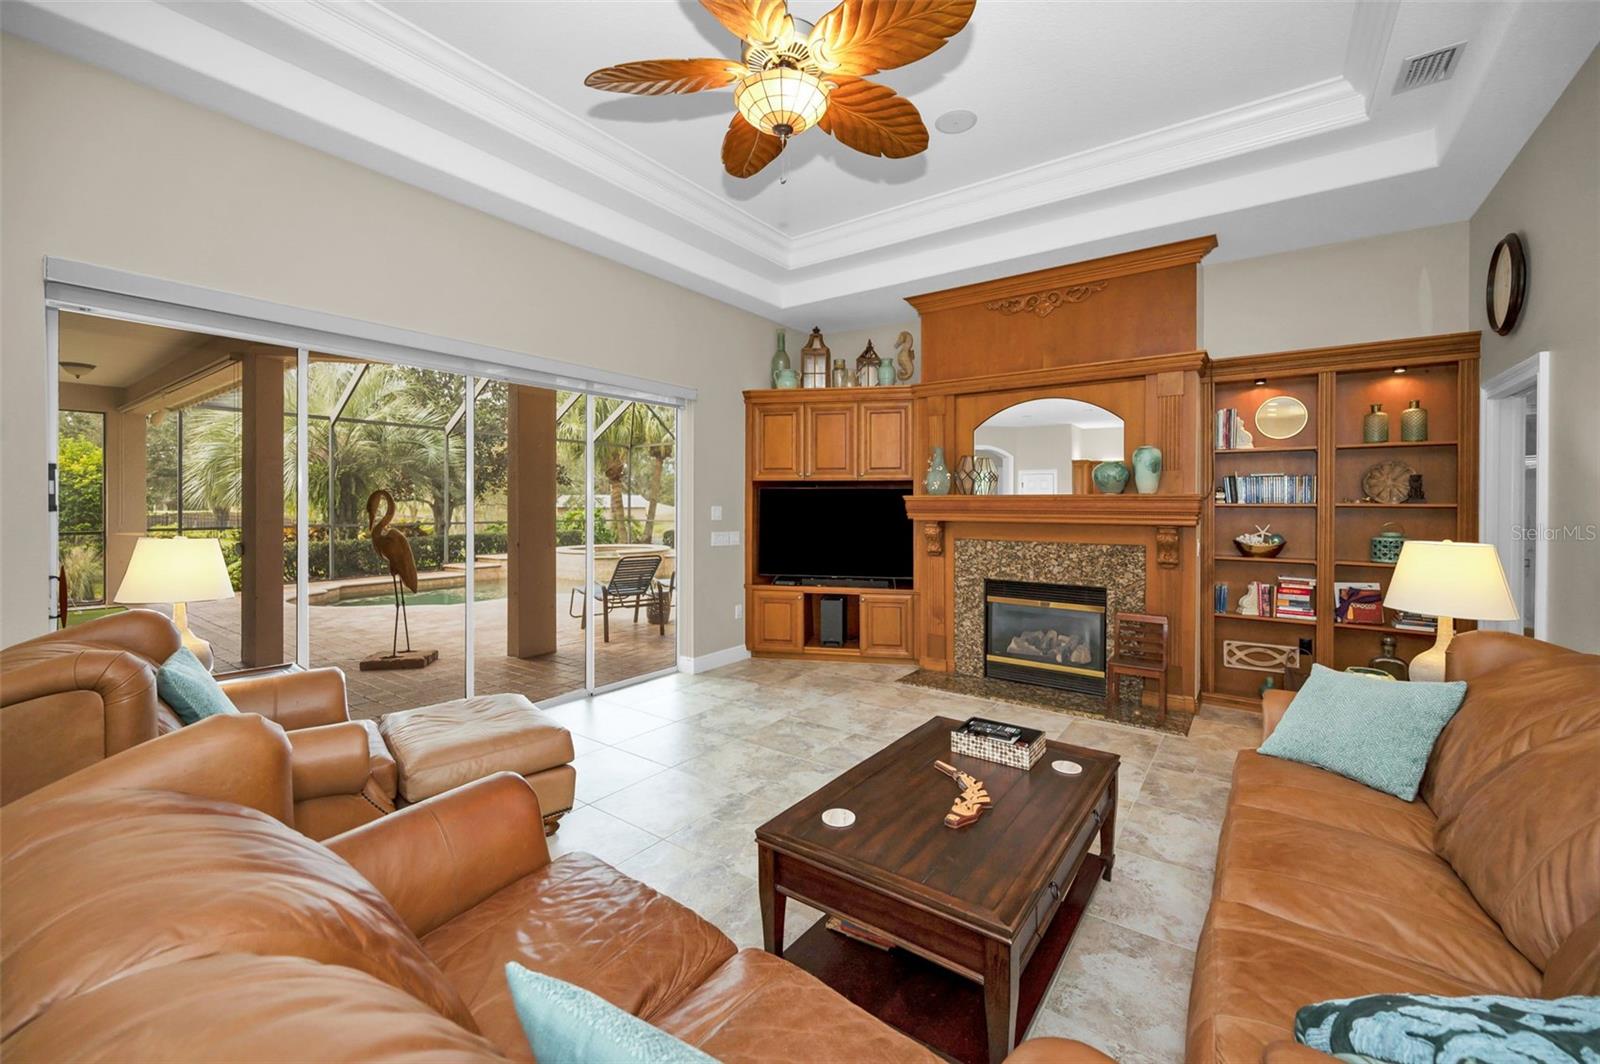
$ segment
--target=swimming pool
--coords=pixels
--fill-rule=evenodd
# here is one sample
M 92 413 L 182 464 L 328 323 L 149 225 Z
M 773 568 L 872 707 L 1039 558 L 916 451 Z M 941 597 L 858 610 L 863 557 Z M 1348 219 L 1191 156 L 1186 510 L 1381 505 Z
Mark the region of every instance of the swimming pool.
M 451 587 L 436 588 L 406 594 L 406 605 L 463 605 L 466 600 L 464 584 Z M 393 605 L 394 601 L 392 592 L 385 590 L 381 592 L 340 599 L 328 605 L 341 607 Z M 506 583 L 502 580 L 489 581 L 481 580 L 475 583 L 474 601 L 483 601 L 506 598 Z

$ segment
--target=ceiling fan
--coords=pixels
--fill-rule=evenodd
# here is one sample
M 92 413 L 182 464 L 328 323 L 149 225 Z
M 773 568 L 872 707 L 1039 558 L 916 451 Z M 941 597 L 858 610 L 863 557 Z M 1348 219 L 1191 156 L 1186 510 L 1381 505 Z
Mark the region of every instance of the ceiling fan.
M 743 43 L 740 62 L 724 58 L 644 60 L 603 68 L 586 77 L 588 87 L 640 95 L 695 92 L 733 87 L 736 110 L 721 147 L 726 172 L 741 179 L 754 175 L 778 157 L 790 138 L 816 125 L 852 149 L 874 156 L 905 158 L 922 152 L 928 145 L 928 133 L 915 106 L 888 87 L 866 80 L 864 76 L 917 61 L 936 51 L 968 23 L 976 0 L 845 0 L 812 25 L 789 14 L 784 0 L 700 0 L 703 6 Z

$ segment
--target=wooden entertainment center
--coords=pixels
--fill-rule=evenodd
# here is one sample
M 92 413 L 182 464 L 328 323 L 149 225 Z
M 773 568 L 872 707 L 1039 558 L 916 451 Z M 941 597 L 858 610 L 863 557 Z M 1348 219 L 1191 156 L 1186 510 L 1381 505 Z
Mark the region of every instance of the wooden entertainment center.
M 1257 708 L 1263 672 L 1224 662 L 1224 644 L 1312 642 L 1311 659 L 1336 668 L 1367 663 L 1387 635 L 1412 654 L 1429 641 L 1392 623 L 1357 625 L 1334 621 L 1334 581 L 1386 581 L 1392 566 L 1367 558 L 1367 542 L 1386 522 L 1403 519 L 1408 538 L 1471 540 L 1476 535 L 1477 333 L 1469 333 L 1212 361 L 1198 346 L 1198 264 L 1217 242 L 1206 237 L 910 298 L 922 320 L 921 380 L 911 386 L 746 391 L 746 646 L 756 655 L 907 663 L 962 676 L 984 676 L 984 620 L 974 615 L 974 581 L 1011 580 L 1114 585 L 1123 611 L 1165 616 L 1170 621 L 1169 708 L 1193 711 L 1203 693 L 1220 704 Z M 1165 465 L 1156 491 L 1038 495 L 927 495 L 922 482 L 933 446 L 943 447 L 949 465 L 975 451 L 975 431 L 995 414 L 1038 398 L 1075 400 L 1121 419 L 1125 463 L 1142 444 L 1160 448 Z M 912 579 L 887 588 L 778 584 L 757 572 L 760 489 L 781 484 L 832 486 L 865 482 L 905 488 L 914 562 Z M 1249 414 L 1271 394 L 1300 398 L 1310 415 L 1298 436 L 1280 442 L 1259 434 L 1248 451 L 1214 447 L 1215 410 L 1231 406 Z M 1314 620 L 1214 611 L 1213 585 L 1228 584 L 1231 604 L 1250 581 L 1298 575 L 1317 578 Z M 1227 504 L 1212 498 L 1219 477 L 1252 473 L 1318 474 L 1316 503 Z M 1426 502 L 1360 503 L 1362 474 L 1375 460 L 1406 459 L 1426 483 Z M 1269 522 L 1291 540 L 1279 559 L 1245 558 L 1233 551 L 1233 536 Z M 1395 413 L 1395 437 L 1379 445 L 1362 442 L 1362 414 L 1376 401 Z M 1400 440 L 1399 415 L 1415 398 L 1433 417 L 1427 440 Z M 823 598 L 845 599 L 843 645 L 824 646 L 821 637 Z M 851 528 L 867 551 L 883 541 L 872 528 Z M 1153 705 L 1157 684 L 1148 682 L 1142 700 Z M 1093 569 L 1098 579 L 1070 579 Z

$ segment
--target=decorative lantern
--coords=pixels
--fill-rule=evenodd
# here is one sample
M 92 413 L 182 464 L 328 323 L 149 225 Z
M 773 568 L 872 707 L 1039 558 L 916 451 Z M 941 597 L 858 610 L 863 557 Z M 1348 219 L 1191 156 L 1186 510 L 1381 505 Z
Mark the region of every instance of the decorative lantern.
M 806 388 L 824 388 L 829 386 L 830 350 L 824 341 L 820 328 L 813 327 L 806 343 L 801 351 L 802 386 Z
M 869 339 L 865 348 L 855 361 L 855 373 L 856 385 L 864 387 L 873 387 L 878 385 L 878 370 L 882 360 L 875 350 L 872 341 Z

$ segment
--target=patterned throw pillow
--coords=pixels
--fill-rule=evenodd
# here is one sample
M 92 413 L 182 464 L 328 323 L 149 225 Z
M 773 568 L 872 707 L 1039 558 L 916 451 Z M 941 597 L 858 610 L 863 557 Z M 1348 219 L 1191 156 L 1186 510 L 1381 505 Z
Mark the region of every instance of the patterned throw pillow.
M 221 714 L 238 714 L 238 710 L 217 683 L 211 673 L 187 647 L 181 647 L 157 669 L 158 695 L 173 711 L 185 725 L 193 724 L 204 718 Z
M 510 962 L 505 969 L 514 1007 L 530 1047 L 540 1064 L 717 1064 L 715 1059 L 587 990 Z
M 1434 743 L 1465 697 L 1466 682 L 1404 682 L 1382 681 L 1313 665 L 1309 678 L 1294 697 L 1281 720 L 1258 749 L 1261 754 L 1314 765 L 1411 802 L 1415 798 Z
M 1297 1042 L 1348 1061 L 1375 1061 L 1384 1064 L 1435 1064 L 1439 1062 L 1477 1062 L 1481 1064 L 1593 1064 L 1600 1061 L 1600 997 L 1575 996 L 1556 999 L 1533 999 L 1491 995 L 1459 997 L 1424 995 L 1380 994 L 1325 1002 L 1300 1008 L 1295 1017 L 1294 1031 Z

